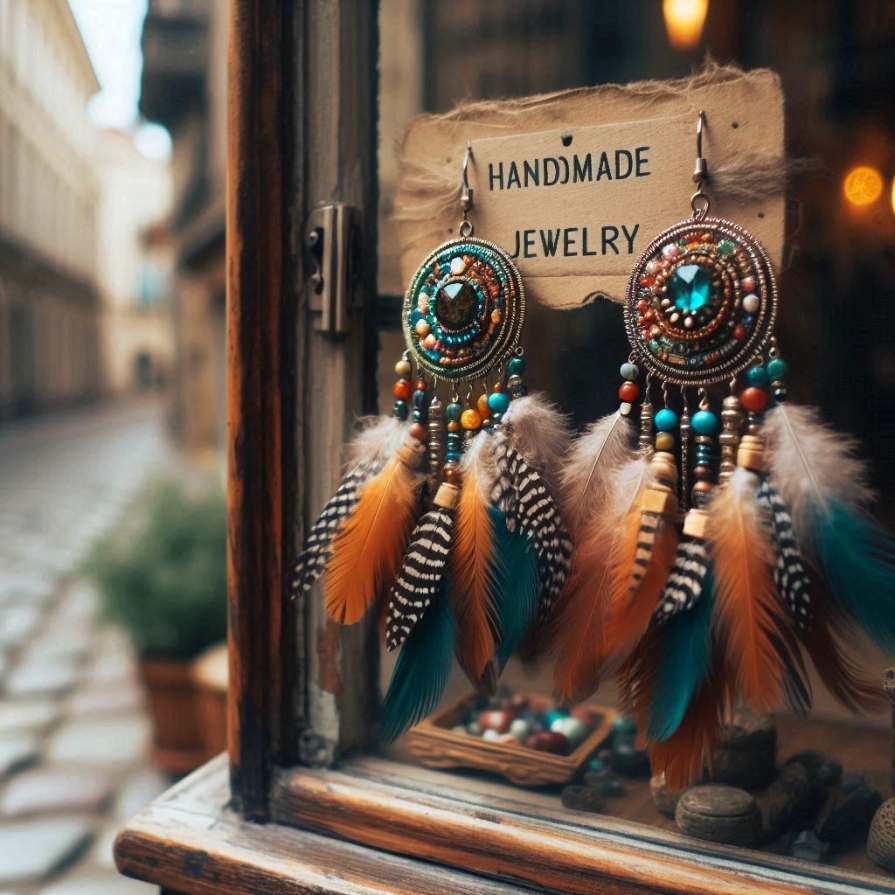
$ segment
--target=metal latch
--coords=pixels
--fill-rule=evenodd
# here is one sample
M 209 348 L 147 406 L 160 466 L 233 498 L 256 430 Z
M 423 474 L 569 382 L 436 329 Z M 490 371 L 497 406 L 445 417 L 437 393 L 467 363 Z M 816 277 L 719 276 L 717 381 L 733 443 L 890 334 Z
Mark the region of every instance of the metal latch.
M 310 309 L 320 315 L 314 321 L 315 330 L 335 337 L 347 334 L 349 326 L 349 316 L 359 262 L 359 214 L 356 208 L 340 203 L 317 208 L 309 217 L 306 233 L 307 245 L 314 259 L 315 269 L 311 279 Z

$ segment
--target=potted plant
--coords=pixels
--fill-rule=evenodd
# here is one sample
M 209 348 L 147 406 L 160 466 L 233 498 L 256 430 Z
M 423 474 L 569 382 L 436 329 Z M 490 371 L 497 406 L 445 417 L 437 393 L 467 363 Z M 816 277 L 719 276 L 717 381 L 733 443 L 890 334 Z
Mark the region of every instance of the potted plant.
M 125 629 L 138 655 L 140 671 L 147 690 L 154 724 L 153 761 L 171 773 L 184 773 L 199 765 L 207 756 L 197 703 L 192 661 L 204 651 L 226 639 L 226 506 L 221 490 L 208 488 L 195 493 L 174 482 L 161 482 L 148 488 L 131 523 L 94 548 L 86 569 L 101 593 L 105 618 Z M 221 732 L 213 731 L 208 736 L 219 742 Z

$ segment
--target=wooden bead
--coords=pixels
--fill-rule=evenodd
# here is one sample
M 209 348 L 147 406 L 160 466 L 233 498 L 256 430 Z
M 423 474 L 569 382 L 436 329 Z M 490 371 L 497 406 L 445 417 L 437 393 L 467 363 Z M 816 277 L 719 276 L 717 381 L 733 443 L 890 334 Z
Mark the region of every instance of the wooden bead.
M 411 399 L 413 392 L 413 387 L 410 381 L 406 379 L 401 379 L 394 384 L 393 392 L 396 399 L 406 401 Z
M 421 379 L 416 382 L 415 387 L 417 391 L 421 391 L 425 392 L 428 388 L 428 384 L 425 380 Z
M 423 443 L 428 437 L 428 428 L 421 423 L 415 422 L 409 428 L 408 433 L 411 437 Z
M 636 382 L 630 381 L 624 381 L 619 389 L 618 394 L 621 401 L 632 402 L 638 399 L 641 392 L 640 387 Z
M 408 378 L 412 371 L 411 365 L 410 361 L 401 359 L 395 365 L 394 371 L 400 378 Z

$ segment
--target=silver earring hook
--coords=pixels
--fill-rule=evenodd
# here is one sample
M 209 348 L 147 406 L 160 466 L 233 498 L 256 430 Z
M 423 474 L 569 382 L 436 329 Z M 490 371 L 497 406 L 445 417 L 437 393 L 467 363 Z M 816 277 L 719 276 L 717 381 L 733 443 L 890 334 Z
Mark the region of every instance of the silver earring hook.
M 468 213 L 473 207 L 473 190 L 469 184 L 468 173 L 469 165 L 472 155 L 471 143 L 467 141 L 467 146 L 464 155 L 462 167 L 462 174 L 461 205 L 463 220 L 459 229 L 460 235 L 465 238 L 471 237 L 474 232 L 474 228 L 472 224 L 468 219 Z
M 706 119 L 704 111 L 700 110 L 698 114 L 696 129 L 696 158 L 693 181 L 696 185 L 696 191 L 691 198 L 691 205 L 694 220 L 701 220 L 705 218 L 710 206 L 709 197 L 704 193 L 703 188 L 708 175 L 708 169 L 707 160 L 703 157 L 702 150 L 703 132 Z

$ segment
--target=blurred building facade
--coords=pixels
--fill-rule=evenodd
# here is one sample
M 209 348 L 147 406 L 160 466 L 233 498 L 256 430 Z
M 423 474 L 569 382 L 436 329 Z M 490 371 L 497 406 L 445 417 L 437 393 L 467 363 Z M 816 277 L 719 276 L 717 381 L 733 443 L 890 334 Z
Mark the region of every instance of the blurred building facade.
M 226 4 L 215 0 L 150 0 L 142 37 L 144 59 L 140 112 L 148 119 L 166 126 L 172 137 L 173 196 L 168 225 L 172 245 L 174 272 L 171 293 L 177 358 L 173 370 L 173 428 L 183 445 L 192 452 L 202 452 L 222 446 L 225 432 L 225 278 L 224 255 L 227 69 Z
M 172 248 L 165 222 L 170 211 L 171 193 L 171 172 L 168 160 L 150 160 L 139 152 L 131 135 L 110 129 L 100 135 L 98 156 L 100 176 L 100 196 L 98 228 L 99 276 L 102 304 L 100 321 L 106 390 L 116 395 L 163 386 L 169 380 L 174 364 L 174 342 L 169 294 L 172 264 Z
M 99 342 L 97 271 L 97 220 L 98 186 L 93 165 L 95 130 L 87 114 L 87 100 L 100 87 L 67 1 L 18 2 L 1 0 L 0 5 L 0 418 L 29 413 L 92 398 L 101 393 L 102 377 Z

